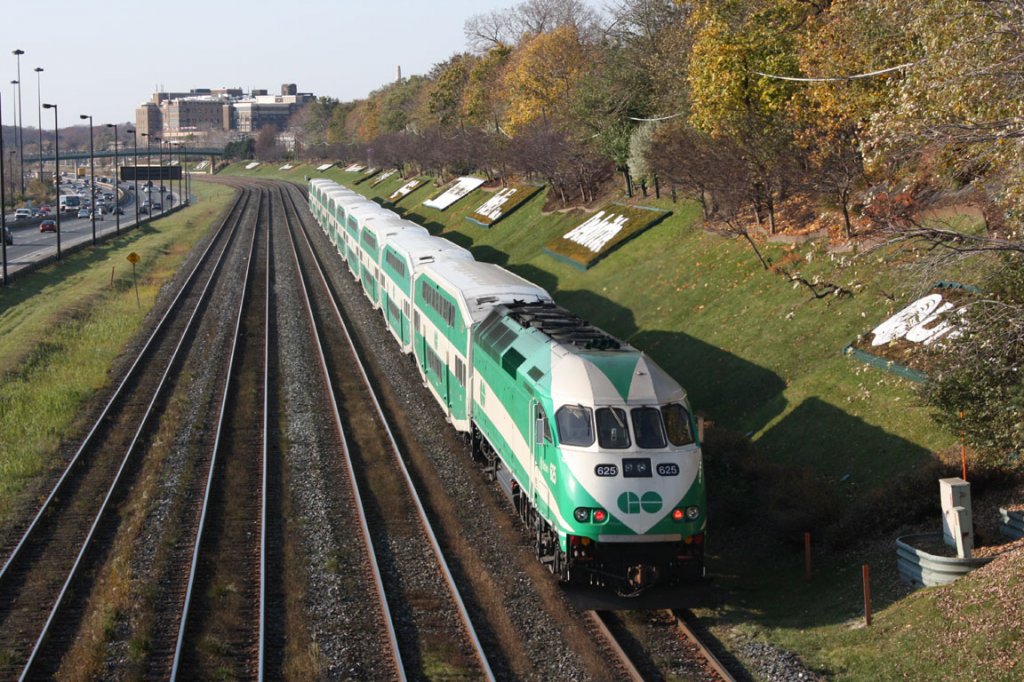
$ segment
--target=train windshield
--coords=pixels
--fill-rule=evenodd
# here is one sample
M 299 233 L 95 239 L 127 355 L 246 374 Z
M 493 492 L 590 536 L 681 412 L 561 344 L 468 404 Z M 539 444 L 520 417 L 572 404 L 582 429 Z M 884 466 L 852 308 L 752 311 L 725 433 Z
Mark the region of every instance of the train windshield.
M 690 424 L 689 413 L 683 405 L 676 403 L 663 405 L 662 410 L 669 441 L 673 446 L 680 446 L 690 444 L 694 442 Z
M 601 448 L 612 449 L 624 449 L 630 447 L 631 441 L 629 431 L 627 426 L 625 410 L 618 408 L 597 408 L 596 413 L 596 418 L 599 444 Z
M 586 447 L 593 445 L 594 439 L 592 412 L 590 408 L 579 405 L 564 405 L 556 413 L 559 442 L 564 445 Z
M 631 415 L 633 430 L 638 448 L 666 448 L 665 431 L 663 427 L 661 412 L 656 407 L 641 407 L 631 409 Z
M 689 412 L 683 404 L 672 403 L 657 407 L 649 406 L 630 408 L 628 416 L 625 409 L 613 407 L 600 407 L 593 410 L 582 405 L 565 405 L 559 408 L 555 414 L 559 443 L 569 446 L 588 447 L 594 445 L 596 428 L 596 439 L 601 449 L 628 449 L 635 442 L 636 447 L 642 449 L 662 449 L 668 446 L 682 446 L 694 443 Z

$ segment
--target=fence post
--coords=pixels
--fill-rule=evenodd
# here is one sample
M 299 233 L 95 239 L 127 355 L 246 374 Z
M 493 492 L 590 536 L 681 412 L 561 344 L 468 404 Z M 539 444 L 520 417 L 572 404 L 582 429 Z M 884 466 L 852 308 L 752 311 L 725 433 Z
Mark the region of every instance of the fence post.
M 810 532 L 804 532 L 804 545 L 805 581 L 810 581 L 812 572 L 811 563 L 811 536 Z
M 862 574 L 864 597 L 865 619 L 866 626 L 870 627 L 872 618 L 871 609 L 870 571 L 868 564 L 862 564 Z

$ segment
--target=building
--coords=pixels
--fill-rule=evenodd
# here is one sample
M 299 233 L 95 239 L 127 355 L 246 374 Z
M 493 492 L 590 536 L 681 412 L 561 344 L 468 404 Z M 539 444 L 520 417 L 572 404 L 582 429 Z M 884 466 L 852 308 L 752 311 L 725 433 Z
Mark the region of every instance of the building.
M 254 89 L 246 95 L 241 88 L 193 89 L 187 93 L 175 92 L 157 92 L 136 110 L 136 124 L 139 131 L 170 140 L 188 137 L 193 139 L 206 137 L 214 131 L 230 133 L 251 134 L 268 125 L 283 131 L 292 115 L 316 97 L 311 93 L 299 93 L 295 84 L 283 84 L 279 95 L 270 95 L 266 89 Z

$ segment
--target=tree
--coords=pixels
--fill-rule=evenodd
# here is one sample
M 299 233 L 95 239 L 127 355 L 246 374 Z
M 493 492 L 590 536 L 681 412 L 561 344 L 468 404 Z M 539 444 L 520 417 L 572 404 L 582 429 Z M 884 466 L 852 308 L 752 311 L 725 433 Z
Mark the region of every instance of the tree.
M 224 157 L 227 159 L 237 159 L 244 160 L 253 158 L 254 150 L 254 142 L 252 138 L 246 137 L 244 139 L 227 143 L 224 149 Z
M 505 99 L 498 92 L 502 74 L 512 50 L 503 44 L 499 44 L 489 50 L 480 58 L 475 60 L 467 76 L 467 80 L 463 88 L 462 113 L 467 122 L 480 127 L 492 128 L 496 132 L 500 132 L 505 110 Z
M 744 207 L 749 210 L 748 179 L 743 176 L 744 169 L 741 150 L 727 140 L 717 141 L 678 118 L 660 125 L 655 131 L 647 151 L 647 161 L 653 172 L 670 181 L 673 185 L 700 202 L 705 220 L 716 218 L 727 220 L 739 220 Z
M 793 144 L 793 127 L 788 115 L 788 106 L 793 97 L 794 83 L 758 74 L 798 75 L 799 67 L 793 37 L 793 27 L 800 18 L 781 5 L 756 3 L 753 13 L 736 3 L 726 3 L 722 8 L 707 2 L 700 5 L 691 20 L 697 29 L 689 71 L 692 100 L 691 124 L 717 139 L 726 139 L 743 149 L 743 161 L 747 168 L 754 213 L 759 222 L 762 209 L 767 212 L 770 232 L 776 232 L 776 203 L 788 192 L 799 166 Z
M 651 76 L 644 70 L 635 50 L 627 45 L 605 44 L 591 50 L 593 56 L 587 77 L 577 87 L 573 94 L 572 107 L 573 125 L 580 128 L 580 133 L 594 137 L 597 148 L 614 163 L 618 171 L 625 175 L 627 192 L 631 193 L 630 169 L 630 140 L 638 124 L 636 119 L 647 117 L 653 112 Z
M 340 104 L 337 100 L 329 97 L 320 97 L 303 107 L 291 117 L 288 128 L 296 132 L 296 143 L 306 150 L 319 150 L 321 154 L 328 142 L 328 132 L 335 108 Z
M 574 91 L 583 77 L 588 65 L 587 55 L 575 29 L 569 25 L 533 37 L 512 54 L 503 79 L 506 91 L 507 111 L 507 131 L 513 135 L 517 129 L 537 119 L 550 120 L 566 120 Z
M 657 124 L 652 122 L 645 122 L 636 127 L 630 139 L 630 152 L 628 163 L 633 180 L 641 185 L 646 196 L 647 182 L 653 182 L 655 174 L 648 160 L 653 144 L 653 139 Z
M 1024 185 L 1020 173 L 1024 156 L 1019 140 L 1024 137 L 1024 117 L 1020 105 L 1020 94 L 1024 88 L 1024 73 L 1019 67 L 1024 51 L 1024 0 L 916 0 L 903 10 L 905 39 L 919 47 L 913 66 L 906 69 L 896 86 L 891 109 L 878 113 L 867 130 L 874 155 L 892 156 L 909 151 L 927 151 L 957 184 L 990 185 L 1008 210 L 1016 216 L 1024 215 Z M 875 0 L 887 12 L 900 12 L 900 4 L 890 0 Z
M 985 284 L 986 295 L 963 306 L 959 313 L 964 334 L 948 342 L 935 353 L 937 365 L 923 391 L 926 402 L 939 409 L 936 418 L 953 432 L 961 431 L 976 454 L 975 459 L 999 467 L 1024 468 L 1024 382 L 1021 377 L 1024 360 L 1024 249 L 1004 252 L 999 259 L 1001 265 Z
M 597 13 L 581 0 L 526 0 L 511 8 L 472 16 L 465 22 L 464 31 L 468 42 L 472 48 L 482 52 L 501 45 L 515 45 L 534 36 L 568 27 L 581 36 L 592 36 L 596 30 L 599 22 Z
M 264 161 L 273 161 L 280 160 L 284 155 L 284 148 L 278 143 L 278 131 L 273 125 L 266 125 L 259 129 L 253 144 L 253 151 L 255 158 Z
M 462 126 L 464 114 L 463 99 L 471 71 L 477 60 L 469 54 L 456 54 L 447 61 L 434 66 L 428 97 L 428 111 L 439 126 L 447 128 Z

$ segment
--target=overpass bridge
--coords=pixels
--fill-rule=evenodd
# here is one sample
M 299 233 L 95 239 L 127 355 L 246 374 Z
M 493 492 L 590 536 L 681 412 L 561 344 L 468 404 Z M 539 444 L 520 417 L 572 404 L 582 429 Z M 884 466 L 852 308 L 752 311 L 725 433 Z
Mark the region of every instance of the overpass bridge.
M 182 145 L 175 145 L 169 157 L 189 157 L 210 158 L 222 156 L 224 151 L 222 147 L 190 147 Z M 86 151 L 69 151 L 60 153 L 60 162 L 90 160 L 90 152 Z M 120 147 L 116 155 L 119 160 L 134 157 L 135 152 L 133 147 Z M 91 157 L 95 159 L 114 159 L 115 153 L 111 150 L 95 150 Z M 26 154 L 23 160 L 26 166 L 32 163 L 38 164 L 40 160 L 40 154 Z M 41 155 L 42 161 L 46 163 L 51 163 L 55 160 L 52 151 Z M 157 150 L 150 148 L 149 157 L 156 157 L 160 155 Z M 138 155 L 141 157 L 146 155 L 145 148 L 139 148 Z M 168 152 L 164 151 L 162 156 L 168 156 Z

